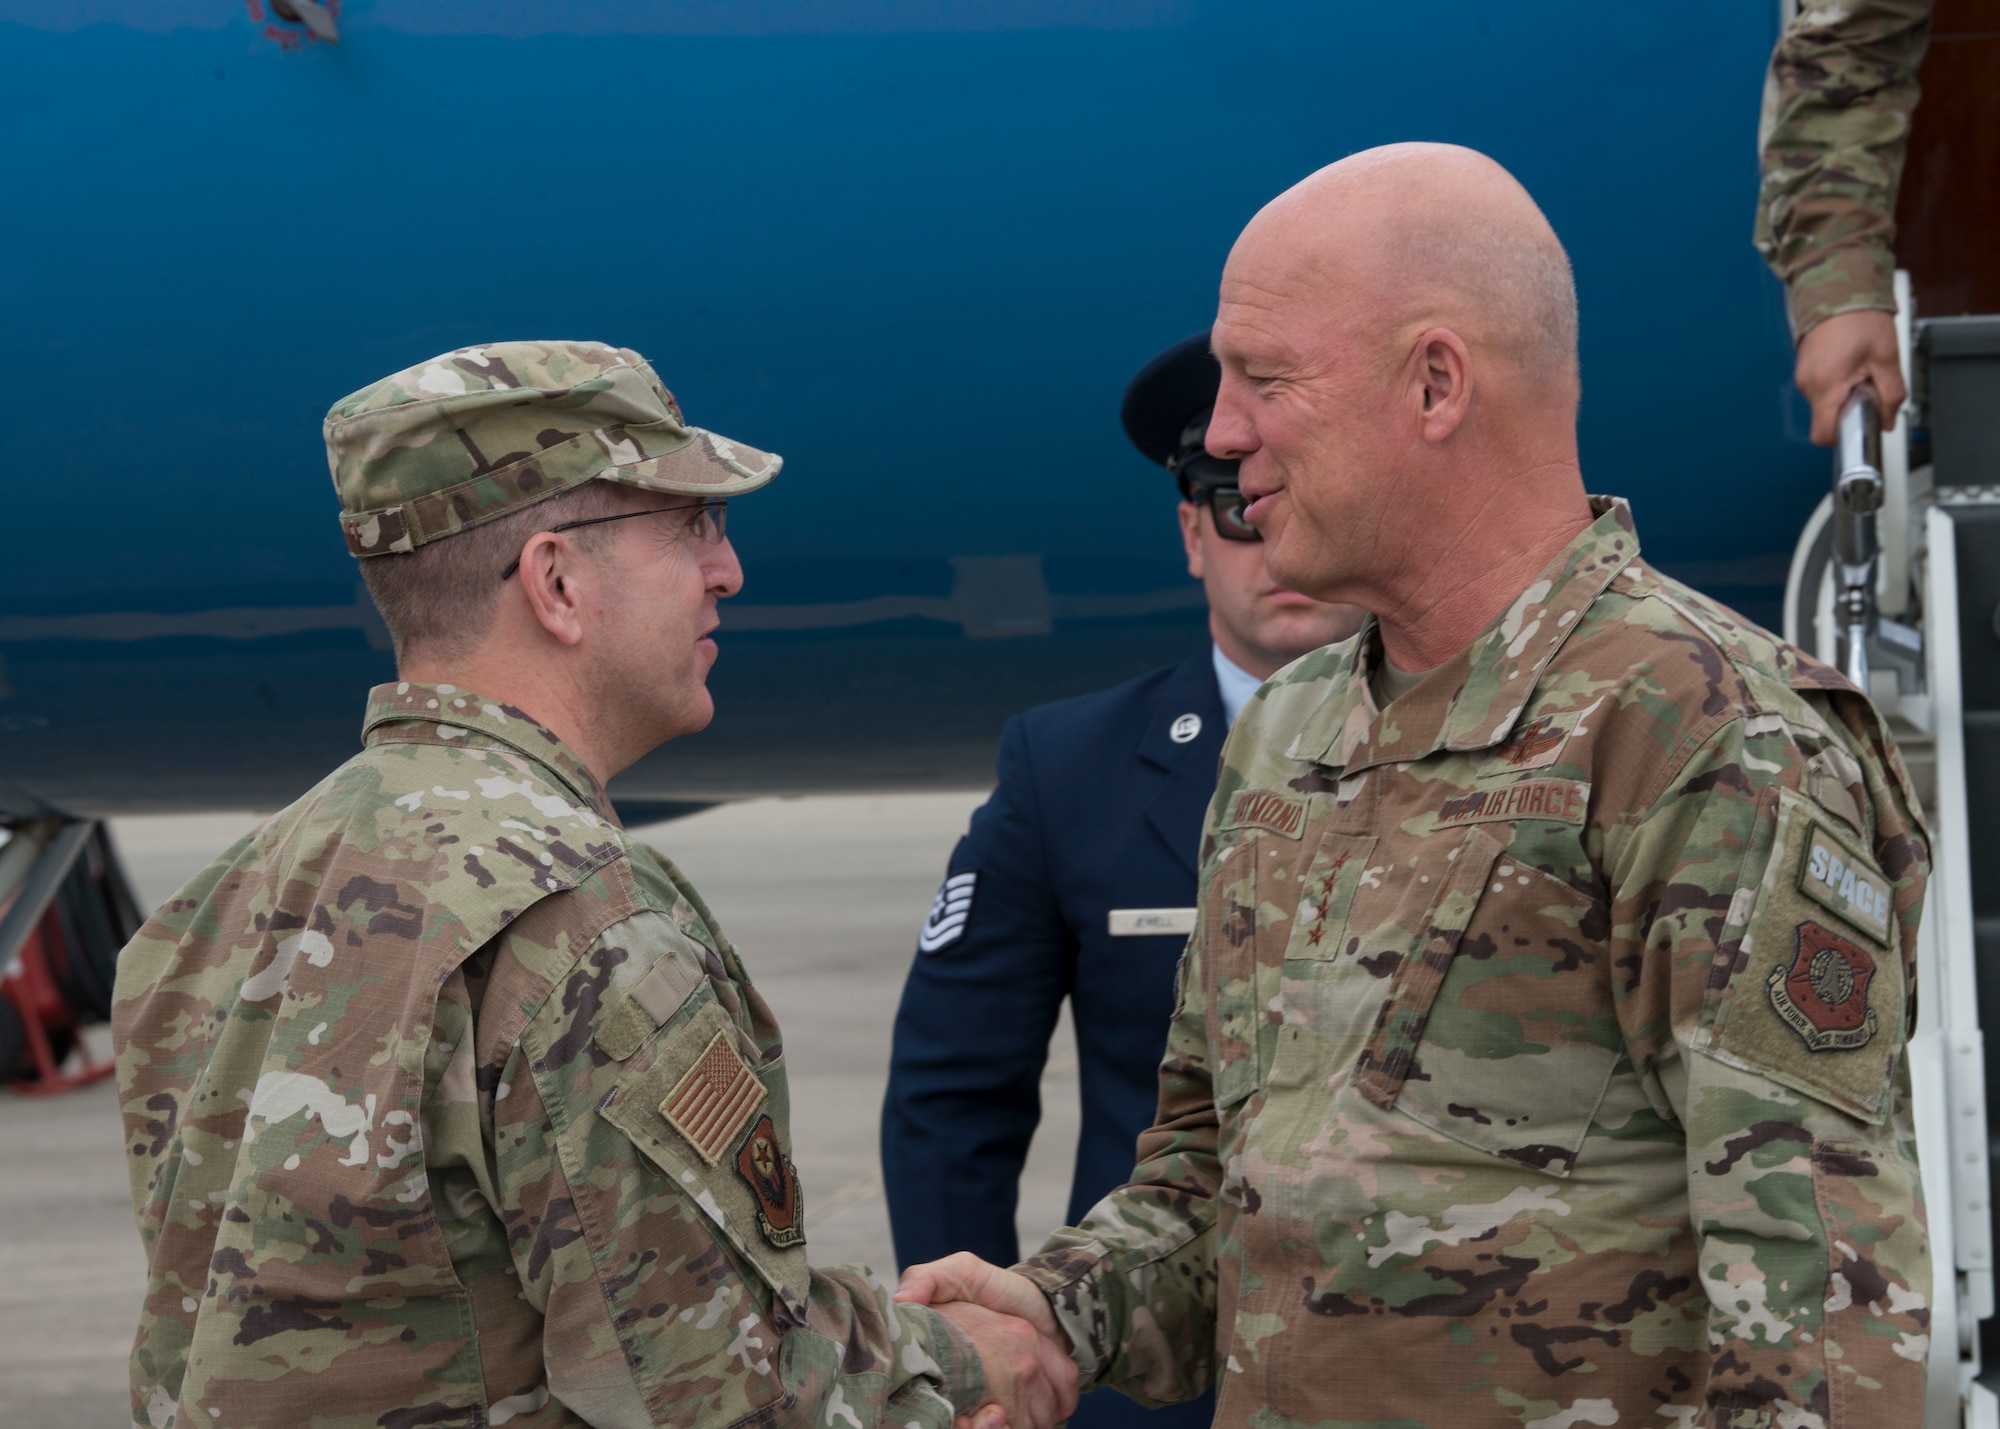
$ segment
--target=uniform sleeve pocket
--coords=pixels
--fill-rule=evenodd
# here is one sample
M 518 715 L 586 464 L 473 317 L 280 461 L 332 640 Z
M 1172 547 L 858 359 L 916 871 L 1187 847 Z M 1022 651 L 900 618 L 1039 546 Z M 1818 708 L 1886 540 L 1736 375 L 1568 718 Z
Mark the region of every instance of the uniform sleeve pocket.
M 723 1241 L 764 1280 L 796 1323 L 804 1323 L 810 1275 L 804 1244 L 803 1197 L 784 1130 L 774 1122 L 770 1096 L 752 1061 L 757 1051 L 706 989 L 690 1000 L 693 1010 L 659 1032 L 650 1060 L 641 1055 L 623 1073 L 602 1112 L 710 1223 Z
M 1738 948 L 1709 1036 L 1710 1053 L 1826 1102 L 1873 1125 L 1887 1116 L 1896 1051 L 1904 1041 L 1905 978 L 1892 907 L 1893 886 L 1843 821 L 1792 789 L 1779 789 L 1776 833 L 1746 916 Z

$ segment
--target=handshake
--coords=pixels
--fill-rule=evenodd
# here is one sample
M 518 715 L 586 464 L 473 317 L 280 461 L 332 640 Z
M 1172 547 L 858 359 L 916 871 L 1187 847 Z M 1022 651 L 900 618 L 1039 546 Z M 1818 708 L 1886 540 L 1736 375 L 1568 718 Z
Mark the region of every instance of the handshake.
M 1075 1407 L 1077 1375 L 1068 1342 L 1041 1291 L 1025 1277 L 990 1264 L 966 1251 L 906 1270 L 894 1299 L 900 1302 L 929 1305 L 954 1322 L 974 1343 L 986 1375 L 987 1401 L 971 1414 L 958 1416 L 954 1429 L 1047 1429 L 1068 1417 Z

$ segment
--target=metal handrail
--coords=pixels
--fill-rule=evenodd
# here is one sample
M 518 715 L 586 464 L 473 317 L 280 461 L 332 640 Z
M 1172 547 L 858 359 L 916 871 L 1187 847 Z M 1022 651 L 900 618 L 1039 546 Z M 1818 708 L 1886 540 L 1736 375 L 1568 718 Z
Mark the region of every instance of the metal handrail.
M 1866 694 L 1869 689 L 1869 660 L 1867 642 L 1877 620 L 1875 597 L 1876 571 L 1880 550 L 1875 518 L 1885 496 L 1881 469 L 1881 423 L 1878 398 L 1871 384 L 1863 384 L 1852 391 L 1840 415 L 1833 493 L 1834 519 L 1834 616 L 1842 641 L 1842 672 Z

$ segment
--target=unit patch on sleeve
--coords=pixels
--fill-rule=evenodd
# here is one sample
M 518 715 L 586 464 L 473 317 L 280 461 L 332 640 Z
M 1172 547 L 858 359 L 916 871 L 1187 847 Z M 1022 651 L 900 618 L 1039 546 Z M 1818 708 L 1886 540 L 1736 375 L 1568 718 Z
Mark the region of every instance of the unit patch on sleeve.
M 1824 826 L 1815 821 L 1810 827 L 1802 852 L 1798 886 L 1801 892 L 1835 914 L 1888 944 L 1891 915 L 1891 896 L 1888 881 L 1868 865 L 1855 859 Z
M 708 1165 L 715 1166 L 752 1115 L 762 1106 L 769 1093 L 738 1052 L 727 1029 L 717 1033 L 659 1106 L 660 1115 L 683 1136 Z
M 1718 953 L 1735 969 L 1724 986 L 1713 988 L 1715 1010 L 1708 1037 L 1697 1040 L 1725 1062 L 1750 1069 L 1878 1126 L 1890 1112 L 1907 1008 L 1904 956 L 1896 941 L 1889 901 L 1892 884 L 1811 797 L 1781 786 L 1769 852 L 1748 852 L 1744 883 L 1732 897 Z
M 754 1194 L 759 1228 L 769 1243 L 779 1249 L 789 1249 L 804 1244 L 802 1195 L 793 1163 L 780 1147 L 772 1120 L 768 1114 L 759 1118 L 739 1149 L 735 1160 L 736 1168 Z
M 1878 1031 L 1878 1018 L 1867 1002 L 1868 987 L 1877 970 L 1873 957 L 1858 945 L 1810 919 L 1798 924 L 1796 953 L 1789 967 L 1774 968 L 1765 983 L 1771 1003 L 1787 1026 L 1797 1033 L 1811 1051 L 1852 1050 L 1865 1046 Z
M 962 937 L 968 923 L 976 886 L 977 871 L 968 871 L 945 878 L 919 935 L 918 944 L 919 952 L 927 954 L 934 953 L 956 942 Z

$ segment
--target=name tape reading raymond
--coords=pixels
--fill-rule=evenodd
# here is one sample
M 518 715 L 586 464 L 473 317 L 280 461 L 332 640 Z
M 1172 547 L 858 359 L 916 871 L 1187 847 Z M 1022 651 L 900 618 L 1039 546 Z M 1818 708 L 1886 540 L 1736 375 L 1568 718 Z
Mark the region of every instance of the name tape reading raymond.
M 1222 827 L 1251 827 L 1265 829 L 1290 839 L 1298 839 L 1302 835 L 1307 813 L 1307 804 L 1304 798 L 1270 791 L 1247 789 L 1236 793 L 1232 798 Z
M 1436 812 L 1434 828 L 1439 829 L 1484 822 L 1538 819 L 1574 825 L 1584 824 L 1590 788 L 1587 782 L 1553 779 L 1532 779 L 1492 789 L 1476 790 L 1446 799 Z
M 1891 915 L 1891 893 L 1887 879 L 1859 860 L 1819 823 L 1812 823 L 1799 874 L 1799 891 L 1849 922 L 1874 935 L 1886 945 L 1888 941 Z

